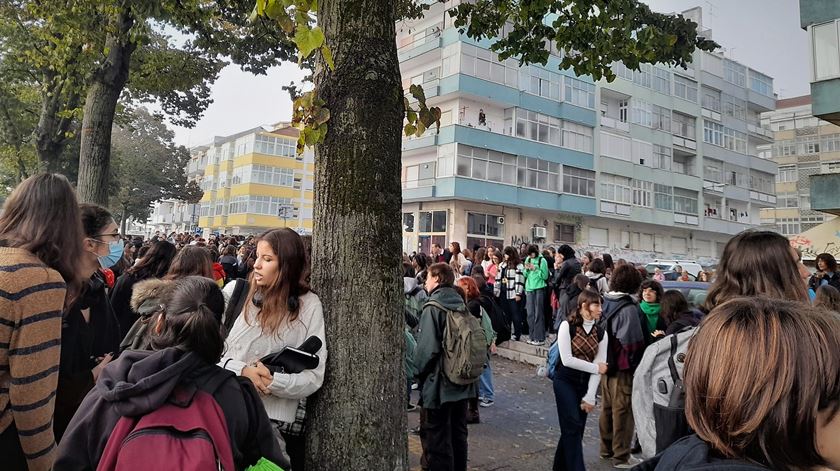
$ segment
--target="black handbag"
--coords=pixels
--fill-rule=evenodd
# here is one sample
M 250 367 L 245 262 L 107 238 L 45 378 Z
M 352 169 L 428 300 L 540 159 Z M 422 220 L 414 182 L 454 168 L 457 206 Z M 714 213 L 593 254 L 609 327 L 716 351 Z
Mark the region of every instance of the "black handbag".
M 322 343 L 320 339 L 315 336 L 311 336 L 297 348 L 287 347 L 278 352 L 264 356 L 260 361 L 265 366 L 273 373 L 280 373 L 295 374 L 310 369 L 318 367 L 320 360 L 316 353 L 320 350 Z

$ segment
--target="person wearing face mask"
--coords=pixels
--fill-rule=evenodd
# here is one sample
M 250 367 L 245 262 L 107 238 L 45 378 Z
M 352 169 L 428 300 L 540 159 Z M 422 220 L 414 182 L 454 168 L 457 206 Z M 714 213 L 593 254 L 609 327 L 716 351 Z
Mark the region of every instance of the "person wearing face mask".
M 118 227 L 110 213 L 102 207 L 91 204 L 80 204 L 80 210 L 85 239 L 83 243 L 84 252 L 79 260 L 79 271 L 87 280 L 80 294 L 72 305 L 63 312 L 60 361 L 54 420 L 54 430 L 56 441 L 60 441 L 66 428 L 85 396 L 89 392 L 104 367 L 112 360 L 119 348 L 119 325 L 106 292 L 105 280 L 100 270 L 112 267 L 122 259 L 124 245 L 118 233 Z

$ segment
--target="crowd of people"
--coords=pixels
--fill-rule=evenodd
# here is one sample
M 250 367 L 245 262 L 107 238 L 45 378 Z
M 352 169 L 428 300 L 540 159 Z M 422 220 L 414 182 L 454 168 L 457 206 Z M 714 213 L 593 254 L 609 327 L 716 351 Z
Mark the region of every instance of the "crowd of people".
M 609 255 L 577 254 L 573 247 L 476 247 L 470 252 L 454 241 L 445 249 L 433 244 L 429 256 L 422 253 L 404 255 L 406 286 L 425 286 L 429 299 L 446 299 L 446 310 L 466 309 L 472 296 L 460 286 L 473 284 L 493 286 L 489 299 L 504 316 L 504 327 L 494 332 L 537 346 L 545 345 L 546 333 L 557 334 L 547 362 L 547 376 L 552 380 L 561 431 L 553 463 L 553 470 L 585 470 L 582 442 L 587 415 L 599 405 L 600 457 L 616 467 L 646 470 L 728 469 L 749 470 L 840 469 L 840 349 L 840 276 L 835 259 L 827 253 L 817 257 L 817 273 L 812 276 L 786 238 L 774 232 L 747 231 L 728 241 L 714 275 L 701 272 L 697 281 L 711 282 L 704 303 L 692 307 L 680 290 L 664 290 L 660 277 L 624 260 L 613 261 Z M 420 429 L 424 470 L 466 470 L 468 425 L 473 420 L 471 400 L 488 407 L 494 403 L 489 353 L 480 386 L 452 384 L 441 372 L 427 347 L 415 360 L 413 374 L 420 387 Z M 411 300 L 417 294 L 406 291 L 406 312 L 419 307 L 419 332 L 406 326 L 423 343 L 439 346 L 444 334 L 440 326 L 445 312 Z M 649 370 L 670 344 L 673 349 L 663 368 L 676 382 L 649 385 Z M 653 403 L 656 386 L 682 401 L 661 417 Z M 483 321 L 494 309 L 466 310 Z M 685 341 L 688 347 L 676 355 L 677 343 Z
M 308 242 L 291 229 L 274 229 L 255 237 L 211 237 L 207 240 L 183 234 L 156 235 L 148 240 L 122 238 L 112 215 L 102 206 L 77 203 L 75 191 L 64 176 L 41 173 L 22 182 L 7 199 L 0 220 L 0 392 L 0 454 L 3 470 L 73 470 L 120 469 L 125 463 L 142 462 L 147 468 L 178 469 L 241 469 L 263 462 L 296 471 L 305 469 L 306 399 L 322 386 L 327 352 L 322 305 L 310 288 Z M 282 355 L 289 346 L 318 356 L 318 361 L 299 368 Z

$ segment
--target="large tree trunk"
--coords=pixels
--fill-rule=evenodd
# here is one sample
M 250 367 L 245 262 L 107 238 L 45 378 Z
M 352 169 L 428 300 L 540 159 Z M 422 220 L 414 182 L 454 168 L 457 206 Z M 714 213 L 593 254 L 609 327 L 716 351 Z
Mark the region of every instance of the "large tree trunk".
M 68 134 L 72 128 L 74 120 L 71 116 L 59 116 L 60 112 L 75 109 L 79 104 L 79 94 L 72 90 L 68 90 L 73 87 L 68 78 L 57 83 L 57 74 L 51 72 L 44 74 L 44 83 L 49 84 L 46 91 L 41 94 L 42 102 L 38 124 L 34 132 L 35 146 L 41 166 L 46 170 L 54 172 L 62 169 L 63 152 L 71 138 Z
M 77 190 L 80 201 L 95 203 L 107 207 L 110 172 L 111 142 L 112 127 L 118 99 L 128 79 L 131 56 L 137 45 L 128 39 L 128 33 L 134 21 L 127 7 L 115 19 L 115 32 L 109 34 L 106 40 L 107 58 L 95 75 L 86 96 L 81 134 L 81 144 Z
M 403 360 L 403 314 L 400 213 L 401 209 L 401 130 L 403 110 L 399 68 L 395 40 L 395 6 L 393 0 L 322 0 L 319 4 L 319 21 L 335 60 L 336 70 L 316 72 L 316 89 L 330 111 L 329 131 L 324 142 L 316 148 L 316 162 L 312 282 L 323 303 L 329 354 L 324 385 L 308 406 L 307 467 L 313 470 L 357 469 L 390 471 L 407 469 L 407 446 Z M 340 254 L 344 269 L 335 269 L 336 256 Z

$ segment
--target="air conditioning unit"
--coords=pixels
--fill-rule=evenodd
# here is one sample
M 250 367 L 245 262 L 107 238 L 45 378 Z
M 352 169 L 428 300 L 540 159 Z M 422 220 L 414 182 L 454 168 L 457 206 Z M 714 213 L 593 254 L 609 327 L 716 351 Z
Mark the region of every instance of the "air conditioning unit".
M 545 239 L 547 235 L 547 231 L 546 227 L 536 226 L 532 228 L 532 234 L 534 239 Z
M 505 221 L 505 218 L 502 216 L 501 216 L 497 218 L 497 224 L 502 225 L 504 225 Z

